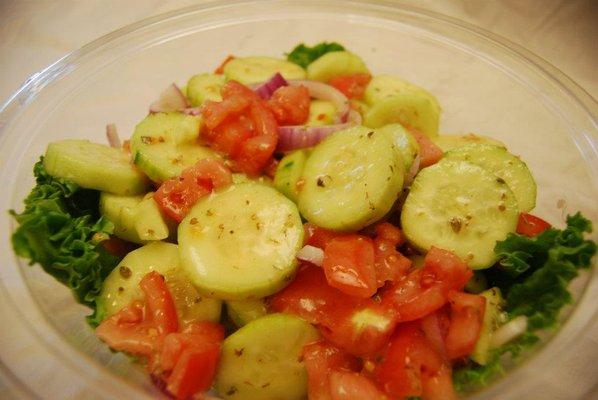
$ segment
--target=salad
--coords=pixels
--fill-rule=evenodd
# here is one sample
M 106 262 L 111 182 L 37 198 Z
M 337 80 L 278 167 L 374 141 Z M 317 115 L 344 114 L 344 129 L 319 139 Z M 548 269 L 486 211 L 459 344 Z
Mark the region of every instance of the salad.
M 10 211 L 19 225 L 12 237 L 14 251 L 70 288 L 76 300 L 93 310 L 87 318 L 91 329 L 110 349 L 132 355 L 160 389 L 173 398 L 267 400 L 455 399 L 480 389 L 504 373 L 504 361 L 515 360 L 538 342 L 541 331 L 557 327 L 561 308 L 572 301 L 567 284 L 591 264 L 597 245 L 584 237 L 593 227 L 580 213 L 568 216 L 563 230 L 530 213 L 536 202 L 536 183 L 526 164 L 498 140 L 475 134 L 439 135 L 441 107 L 432 93 L 395 75 L 373 75 L 362 59 L 339 44 L 324 42 L 312 47 L 300 44 L 283 58 L 228 56 L 214 72 L 195 75 L 182 88 L 172 83 L 153 103 L 128 140 L 121 141 L 114 123 L 107 126 L 108 145 L 73 139 L 52 142 L 34 167 L 36 185 L 25 200 L 23 212 Z

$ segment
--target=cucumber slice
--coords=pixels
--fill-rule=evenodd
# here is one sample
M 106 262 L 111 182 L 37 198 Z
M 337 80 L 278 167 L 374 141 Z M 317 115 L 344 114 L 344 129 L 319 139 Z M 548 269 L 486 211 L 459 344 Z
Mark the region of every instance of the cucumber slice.
M 148 179 L 132 165 L 128 154 L 121 150 L 107 146 L 90 142 L 86 140 L 77 140 L 69 139 L 49 143 L 43 162 L 45 168 L 50 175 L 73 182 L 84 188 L 98 190 L 123 195 L 133 195 L 143 193 L 149 189 L 150 183 Z
M 180 322 L 185 323 L 194 320 L 200 320 L 219 321 L 221 309 L 221 301 L 214 299 L 203 297 L 199 294 L 181 268 L 179 258 L 177 245 L 161 242 L 153 242 L 129 253 L 109 275 L 105 280 L 98 301 L 99 307 L 105 312 L 107 317 L 116 313 L 136 300 L 142 300 L 144 296 L 139 283 L 146 274 L 152 271 L 156 271 L 164 276 L 174 300 Z
M 337 51 L 327 53 L 317 59 L 308 65 L 307 70 L 307 79 L 312 80 L 327 82 L 334 77 L 359 73 L 369 73 L 369 71 L 363 60 L 357 55 L 347 51 Z
M 514 193 L 521 212 L 527 212 L 535 208 L 537 187 L 534 179 L 526 164 L 517 157 L 510 153 L 504 148 L 488 144 L 472 144 L 467 146 L 454 149 L 445 154 L 444 158 L 448 160 L 459 160 L 471 162 L 484 168 L 493 173 L 504 181 Z
M 262 299 L 247 299 L 249 300 L 227 301 L 225 302 L 229 316 L 233 322 L 237 327 L 241 327 L 252 321 L 267 315 L 267 309 L 265 301 Z
M 247 183 L 232 186 L 228 189 L 204 198 L 197 203 L 179 226 L 179 241 L 182 264 L 195 285 L 204 293 L 210 296 L 228 300 L 238 300 L 250 298 L 261 298 L 274 293 L 287 284 L 294 274 L 297 266 L 295 255 L 302 245 L 303 235 L 302 223 L 296 207 L 292 202 L 272 188 L 259 184 Z
M 173 230 L 169 225 L 168 220 L 164 217 L 155 201 L 153 199 L 153 193 L 149 193 L 145 196 L 121 196 L 108 193 L 102 192 L 100 196 L 99 207 L 100 213 L 115 225 L 114 235 L 122 239 L 135 243 L 143 244 L 148 241 L 162 240 L 168 238 Z
M 387 136 L 361 126 L 335 133 L 316 146 L 307 161 L 302 175 L 304 182 L 298 197 L 298 203 L 301 213 L 306 219 L 320 227 L 336 230 L 358 230 L 382 218 L 391 208 L 402 188 L 404 176 L 404 169 L 402 160 Z
M 376 128 L 393 123 L 399 123 L 405 126 L 411 127 L 416 129 L 429 137 L 438 136 L 439 122 L 440 115 L 435 106 L 429 98 L 417 92 L 413 93 L 401 93 L 382 99 L 371 106 L 364 116 L 364 125 L 372 128 Z
M 323 100 L 312 100 L 310 103 L 309 116 L 306 125 L 311 126 L 317 126 L 333 124 L 336 113 L 336 109 L 333 103 Z
M 517 202 L 514 194 L 504 181 L 485 169 L 469 162 L 444 160 L 420 171 L 413 182 L 401 213 L 402 228 L 408 240 L 416 247 L 424 251 L 428 250 L 433 246 L 452 251 L 465 261 L 472 269 L 483 269 L 491 266 L 497 259 L 494 249 L 496 241 L 505 239 L 508 233 L 516 231 L 519 212 Z
M 465 146 L 471 144 L 489 144 L 494 145 L 505 148 L 507 147 L 501 142 L 492 138 L 486 136 L 469 133 L 470 134 L 456 135 L 441 135 L 432 138 L 432 141 L 445 152 L 449 151 L 456 148 Z
M 481 293 L 486 299 L 486 305 L 484 314 L 483 323 L 479 338 L 473 351 L 470 357 L 472 360 L 481 365 L 485 365 L 488 361 L 490 353 L 490 345 L 493 332 L 497 329 L 504 302 L 502 295 L 499 288 L 494 287 Z
M 390 140 L 396 147 L 401 156 L 405 171 L 409 171 L 415 158 L 419 154 L 420 148 L 418 142 L 401 124 L 390 124 L 376 130 L 377 131 L 388 136 Z
M 221 101 L 220 89 L 225 84 L 225 77 L 222 75 L 207 73 L 199 74 L 191 77 L 186 86 L 186 95 L 192 106 L 200 106 L 205 100 Z
M 387 98 L 392 97 L 398 94 L 416 94 L 426 98 L 429 100 L 437 114 L 440 114 L 441 108 L 438 101 L 435 96 L 425 89 L 396 76 L 388 75 L 379 75 L 372 78 L 364 93 L 364 99 L 367 104 L 372 105 Z
M 285 156 L 280 162 L 275 173 L 274 180 L 274 187 L 288 198 L 297 204 L 299 190 L 297 183 L 301 178 L 309 152 L 305 150 L 298 150 Z
M 316 329 L 310 324 L 298 317 L 284 314 L 271 314 L 251 322 L 224 340 L 215 386 L 220 396 L 226 399 L 259 400 L 283 399 L 288 400 L 304 400 L 307 395 L 307 374 L 301 359 L 302 350 L 305 345 L 318 339 L 319 335 Z
M 235 58 L 226 63 L 224 67 L 224 74 L 228 80 L 235 80 L 243 84 L 252 84 L 266 81 L 278 72 L 287 80 L 296 80 L 305 79 L 305 70 L 296 64 L 280 59 L 268 57 L 247 57 L 243 58 Z
M 198 143 L 200 131 L 200 118 L 176 112 L 162 113 L 150 114 L 136 126 L 131 141 L 131 151 L 133 155 L 135 164 L 149 176 L 154 182 L 162 182 L 170 178 L 180 175 L 184 169 L 194 164 L 200 159 L 212 157 L 220 157 L 217 153 L 206 147 L 202 146 Z

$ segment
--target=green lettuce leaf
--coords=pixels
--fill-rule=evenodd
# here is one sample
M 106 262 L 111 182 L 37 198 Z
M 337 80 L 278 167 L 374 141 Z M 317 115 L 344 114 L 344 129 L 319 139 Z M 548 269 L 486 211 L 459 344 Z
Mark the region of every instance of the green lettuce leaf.
M 34 175 L 36 179 L 36 185 L 24 201 L 25 209 L 20 214 L 11 209 L 10 213 L 20 225 L 12 235 L 13 248 L 17 255 L 29 259 L 31 264 L 39 263 L 46 272 L 71 289 L 76 300 L 95 309 L 95 300 L 101 289 L 103 281 L 120 260 L 108 253 L 99 243 L 109 237 L 114 228 L 112 223 L 100 216 L 98 211 L 99 191 L 83 189 L 71 182 L 50 176 L 44 168 L 43 157 L 34 165 Z
M 578 213 L 567 217 L 567 227 L 562 230 L 551 228 L 532 238 L 512 233 L 503 241 L 497 242 L 495 250 L 499 257 L 499 263 L 485 272 L 490 286 L 498 286 L 506 296 L 505 310 L 509 319 L 522 315 L 528 317 L 528 331 L 518 339 L 494 350 L 490 360 L 486 365 L 482 366 L 471 363 L 455 370 L 454 375 L 455 387 L 461 391 L 473 390 L 484 386 L 497 375 L 503 373 L 501 358 L 506 354 L 515 359 L 523 352 L 531 348 L 539 339 L 534 332 L 543 329 L 557 327 L 559 314 L 563 307 L 571 302 L 572 298 L 567 288 L 569 282 L 577 276 L 579 270 L 589 268 L 597 249 L 596 243 L 584 238 L 584 234 L 593 231 L 591 222 Z
M 343 46 L 335 42 L 323 42 L 311 47 L 307 46 L 302 43 L 296 46 L 291 52 L 287 54 L 287 60 L 300 66 L 306 68 L 311 63 L 328 52 L 340 51 L 345 50 Z

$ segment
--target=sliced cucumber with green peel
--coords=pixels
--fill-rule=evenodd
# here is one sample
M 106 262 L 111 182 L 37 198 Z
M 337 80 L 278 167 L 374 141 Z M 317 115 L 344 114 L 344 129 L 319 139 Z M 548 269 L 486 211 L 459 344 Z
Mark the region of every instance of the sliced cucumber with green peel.
M 305 125 L 312 126 L 317 126 L 333 124 L 337 111 L 333 103 L 323 100 L 311 100 L 310 104 L 309 115 L 308 119 Z
M 485 365 L 488 362 L 491 348 L 491 341 L 493 332 L 497 329 L 502 311 L 504 301 L 500 289 L 494 287 L 481 293 L 481 296 L 486 297 L 486 303 L 482 328 L 478 340 L 470 358 L 477 363 L 481 365 Z
M 193 320 L 207 320 L 216 322 L 220 320 L 221 301 L 201 296 L 181 269 L 177 245 L 161 242 L 153 242 L 129 253 L 110 274 L 105 280 L 98 301 L 98 307 L 104 312 L 107 317 L 116 313 L 136 300 L 142 300 L 144 296 L 139 284 L 142 278 L 151 271 L 155 271 L 164 276 L 174 300 L 180 322 L 189 322 Z
M 467 263 L 472 269 L 483 269 L 491 266 L 497 259 L 494 249 L 496 242 L 505 239 L 508 233 L 515 231 L 518 222 L 519 210 L 516 198 L 504 180 L 476 164 L 464 161 L 443 160 L 420 171 L 413 182 L 401 212 L 401 222 L 404 233 L 411 244 L 423 251 L 427 251 L 433 246 L 452 251 Z
M 252 298 L 261 298 L 274 293 L 287 284 L 293 278 L 297 265 L 294 254 L 302 247 L 303 229 L 301 220 L 295 204 L 274 189 L 261 184 L 246 183 L 237 185 L 203 198 L 192 209 L 179 226 L 178 235 L 182 265 L 196 286 L 204 293 L 210 296 L 227 300 L 238 300 Z
M 537 187 L 534 179 L 527 165 L 519 158 L 513 155 L 502 147 L 488 144 L 471 144 L 463 147 L 456 148 L 446 153 L 443 158 L 449 160 L 461 160 L 470 162 L 480 166 L 488 170 L 506 182 L 515 195 L 521 212 L 527 212 L 535 208 Z
M 334 134 L 315 146 L 305 165 L 302 176 L 304 183 L 299 193 L 298 204 L 302 215 L 309 221 L 321 227 L 335 230 L 350 231 L 358 230 L 382 218 L 392 207 L 402 188 L 404 177 L 404 166 L 399 154 L 388 137 L 366 127 L 358 126 Z
M 94 143 L 84 140 L 67 139 L 50 143 L 47 148 L 43 161 L 44 167 L 51 176 L 64 179 L 75 183 L 83 188 L 92 189 L 123 195 L 134 195 L 143 193 L 149 189 L 151 183 L 144 174 L 139 171 L 132 165 L 129 155 L 120 149 Z
M 246 57 L 242 58 L 234 58 L 224 65 L 224 75 L 229 80 L 234 80 L 244 84 L 251 84 L 265 82 L 275 74 L 279 73 L 287 80 L 296 80 L 305 79 L 305 70 L 296 64 L 280 59 L 268 57 Z
M 317 59 L 308 65 L 307 70 L 307 78 L 313 80 L 327 82 L 331 79 L 338 76 L 348 75 L 360 73 L 369 73 L 367 66 L 361 58 L 355 54 L 347 51 L 337 51 L 327 53 Z
M 307 395 L 307 374 L 301 359 L 302 349 L 306 344 L 318 340 L 319 336 L 317 329 L 299 317 L 285 314 L 271 314 L 251 322 L 224 340 L 215 386 L 219 395 L 225 399 L 254 400 L 304 400 Z
M 191 77 L 186 86 L 186 96 L 193 107 L 200 106 L 205 100 L 220 101 L 222 100 L 220 92 L 221 87 L 225 84 L 225 76 L 217 74 L 205 73 L 203 74 L 199 74 Z
M 102 192 L 100 196 L 99 208 L 102 215 L 112 222 L 115 226 L 114 234 L 121 239 L 140 244 L 150 241 L 162 240 L 168 238 L 172 229 L 169 225 L 169 221 L 164 216 L 161 212 L 157 204 L 153 199 L 153 193 L 149 193 L 144 196 L 123 196 Z
M 419 154 L 420 148 L 418 143 L 411 133 L 410 133 L 400 124 L 388 124 L 376 130 L 379 132 L 388 135 L 389 138 L 401 155 L 405 170 L 406 172 L 410 169 L 415 157 Z
M 308 155 L 308 150 L 298 150 L 283 157 L 278 165 L 274 178 L 274 187 L 292 201 L 296 203 L 298 199 L 299 189 L 297 183 L 301 178 Z
M 239 300 L 235 301 L 231 300 L 225 302 L 228 314 L 234 324 L 238 327 L 242 327 L 252 321 L 267 315 L 267 307 L 265 301 L 262 299 L 249 299 L 247 300 Z
M 142 170 L 154 181 L 159 183 L 181 174 L 184 169 L 195 164 L 198 160 L 211 157 L 220 157 L 217 153 L 210 149 L 199 144 L 199 140 L 201 120 L 197 117 L 175 112 L 150 114 L 136 126 L 131 141 L 131 151 L 133 155 L 135 164 Z
M 378 128 L 388 124 L 399 123 L 405 126 L 414 128 L 421 132 L 429 137 L 438 136 L 439 122 L 440 115 L 435 105 L 428 97 L 417 92 L 413 93 L 399 93 L 376 102 L 368 110 L 365 114 L 363 124 L 372 128 Z
M 489 144 L 494 145 L 505 148 L 507 147 L 501 142 L 495 139 L 486 136 L 469 133 L 470 134 L 454 135 L 441 135 L 431 138 L 433 142 L 445 152 L 449 151 L 453 149 L 471 144 Z

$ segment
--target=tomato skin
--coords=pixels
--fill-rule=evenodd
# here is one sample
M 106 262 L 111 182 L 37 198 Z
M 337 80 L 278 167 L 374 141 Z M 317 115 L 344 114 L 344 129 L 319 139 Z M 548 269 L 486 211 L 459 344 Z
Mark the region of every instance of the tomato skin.
M 450 323 L 449 309 L 446 306 L 433 313 L 426 316 L 420 320 L 420 327 L 426 338 L 434 350 L 439 354 L 445 358 L 447 357 L 446 352 L 446 347 L 445 343 Z
M 387 396 L 379 390 L 373 382 L 366 377 L 358 373 L 343 371 L 333 371 L 329 377 L 329 381 L 331 396 L 331 400 L 362 400 L 366 399 L 371 400 L 383 400 L 387 399 Z
M 400 229 L 388 222 L 379 223 L 374 227 L 377 239 L 385 240 L 389 242 L 393 243 L 394 246 L 401 246 L 405 240 L 403 235 Z
M 183 351 L 167 381 L 166 389 L 178 399 L 188 399 L 195 393 L 209 389 L 214 378 L 217 366 L 220 356 L 220 345 L 208 344 L 201 346 L 196 346 L 188 348 Z
M 232 183 L 232 175 L 229 169 L 220 160 L 208 158 L 199 160 L 195 165 L 185 169 L 180 176 L 165 181 L 159 188 L 154 195 L 154 199 L 163 211 L 171 218 L 178 222 L 182 221 L 193 205 L 202 197 L 208 194 L 213 190 L 227 186 Z
M 324 340 L 320 340 L 306 345 L 303 349 L 302 355 L 304 364 L 308 375 L 308 398 L 311 400 L 332 400 L 332 395 L 328 382 L 330 373 L 334 370 L 353 371 L 358 371 L 359 367 L 359 360 Z
M 346 96 L 350 99 L 355 99 L 362 98 L 366 88 L 371 79 L 371 75 L 364 73 L 356 73 L 358 74 L 353 74 L 334 77 L 328 83 L 340 91 Z
M 326 245 L 324 252 L 323 268 L 329 285 L 336 288 L 349 295 L 362 298 L 369 298 L 377 291 L 376 278 L 376 273 L 374 263 L 374 248 L 372 240 L 366 237 L 359 235 L 350 235 L 333 239 Z
M 399 326 L 391 339 L 389 346 L 382 354 L 382 361 L 376 365 L 373 373 L 376 381 L 389 395 L 398 397 L 421 396 L 426 400 L 442 400 L 455 398 L 450 377 L 450 366 L 432 347 L 419 328 L 417 323 L 408 323 Z M 436 397 L 436 393 L 441 393 L 441 389 L 446 391 L 447 397 Z M 449 389 L 442 385 L 446 383 L 447 372 Z
M 542 219 L 538 217 L 531 214 L 525 213 L 520 213 L 518 223 L 516 231 L 519 234 L 524 235 L 528 237 L 534 237 L 538 235 L 551 227 L 549 223 Z
M 146 308 L 146 317 L 148 317 L 156 330 L 158 335 L 162 336 L 174 332 L 178 331 L 178 319 L 174 302 L 163 276 L 156 272 L 152 271 L 144 276 L 140 282 L 140 286 L 145 295 Z
M 135 249 L 137 245 L 114 236 L 110 236 L 110 238 L 106 240 L 101 241 L 100 244 L 107 252 L 118 257 L 122 258 Z
M 420 165 L 420 169 L 434 164 L 439 161 L 443 154 L 442 150 L 424 134 L 415 129 L 410 128 L 409 130 L 419 144 L 420 150 L 419 154 L 421 158 Z
M 450 314 L 450 324 L 446 338 L 446 348 L 447 354 L 450 359 L 457 359 L 469 355 L 475 347 L 481 331 L 486 303 L 485 297 L 456 291 L 449 292 Z
M 472 270 L 457 256 L 452 252 L 434 247 L 432 247 L 425 256 L 424 265 L 424 279 L 440 282 L 450 289 L 461 290 L 473 275 Z
M 319 227 L 314 224 L 308 222 L 304 224 L 305 238 L 305 244 L 317 247 L 323 250 L 325 250 L 326 245 L 334 238 L 343 236 L 343 233 L 337 232 L 323 228 Z
M 267 102 L 267 106 L 272 112 L 279 125 L 301 125 L 305 123 L 309 117 L 310 99 L 310 94 L 308 89 L 303 86 L 284 86 L 279 88 L 273 93 L 271 98 Z

